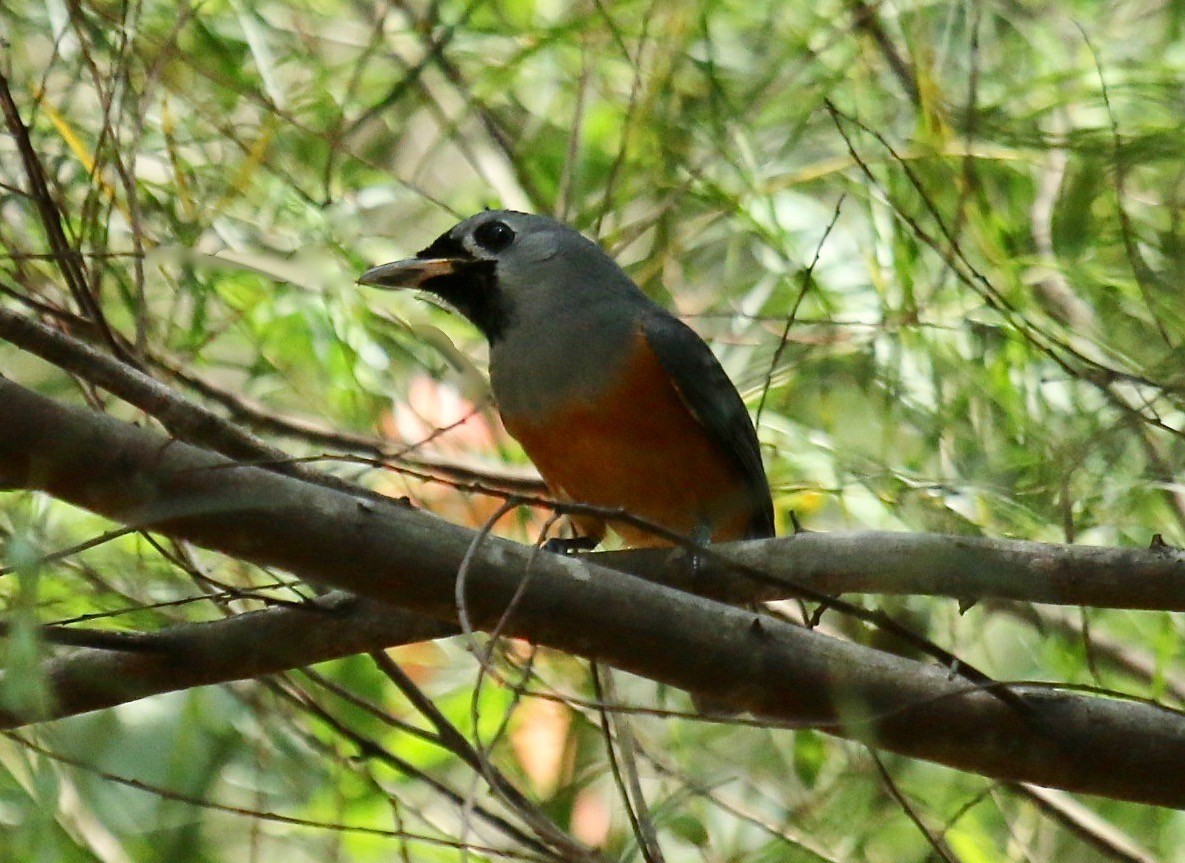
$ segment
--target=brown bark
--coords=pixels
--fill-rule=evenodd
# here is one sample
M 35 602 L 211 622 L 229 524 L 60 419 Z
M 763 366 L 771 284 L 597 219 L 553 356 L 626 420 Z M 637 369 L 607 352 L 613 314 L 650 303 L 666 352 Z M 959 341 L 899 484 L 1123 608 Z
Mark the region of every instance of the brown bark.
M 999 778 L 1172 806 L 1185 806 L 1185 722 L 1179 714 L 1142 704 L 1015 686 L 1028 709 L 1022 710 L 940 669 L 825 636 L 589 563 L 540 552 L 489 536 L 478 544 L 465 573 L 462 610 L 476 628 L 491 628 L 595 659 L 777 721 L 813 724 L 887 749 Z M 264 469 L 233 464 L 225 458 L 87 410 L 60 405 L 0 378 L 0 487 L 37 489 L 122 522 L 159 531 L 261 565 L 280 567 L 309 580 L 339 587 L 452 625 L 458 620 L 457 574 L 476 534 L 403 506 L 381 504 Z

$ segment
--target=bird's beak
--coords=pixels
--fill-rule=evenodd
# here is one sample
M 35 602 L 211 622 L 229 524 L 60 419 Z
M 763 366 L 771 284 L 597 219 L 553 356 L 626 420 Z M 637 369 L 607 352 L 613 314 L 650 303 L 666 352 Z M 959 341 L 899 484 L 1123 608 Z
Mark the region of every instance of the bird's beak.
M 358 284 L 385 289 L 421 288 L 427 280 L 455 273 L 463 262 L 452 258 L 413 258 L 375 266 L 363 273 L 357 280 Z

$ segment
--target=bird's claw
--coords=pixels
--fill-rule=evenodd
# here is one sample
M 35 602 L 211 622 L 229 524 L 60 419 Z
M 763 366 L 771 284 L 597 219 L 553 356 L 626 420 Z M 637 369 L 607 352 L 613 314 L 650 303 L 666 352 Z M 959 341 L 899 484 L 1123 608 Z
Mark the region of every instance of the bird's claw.
M 583 536 L 565 538 L 553 537 L 546 540 L 542 546 L 543 550 L 553 553 L 569 555 L 579 552 L 592 550 L 598 545 L 600 540 L 594 537 Z

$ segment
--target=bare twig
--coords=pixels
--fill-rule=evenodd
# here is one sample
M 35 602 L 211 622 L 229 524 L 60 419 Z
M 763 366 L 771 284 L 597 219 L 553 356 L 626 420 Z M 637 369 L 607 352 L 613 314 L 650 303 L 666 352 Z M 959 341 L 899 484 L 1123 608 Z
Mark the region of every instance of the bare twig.
M 905 797 L 885 765 L 883 760 L 874 749 L 868 747 L 867 751 L 887 791 L 922 835 L 936 856 L 946 863 L 956 863 L 959 859 L 944 839 L 934 833 L 923 821 L 913 806 Z
M 626 813 L 641 854 L 646 863 L 663 863 L 664 859 L 651 815 L 638 776 L 632 732 L 624 718 L 614 721 L 605 706 L 615 701 L 611 678 L 606 674 L 603 682 L 601 671 L 594 662 L 589 669 L 599 709 L 600 726 L 610 767 L 620 800 Z
M 56 263 L 61 270 L 72 295 L 85 315 L 100 329 L 104 339 L 115 354 L 126 358 L 126 353 L 110 328 L 96 298 L 91 293 L 82 257 L 66 238 L 58 206 L 48 187 L 40 160 L 29 136 L 28 130 L 22 121 L 7 78 L 0 72 L 0 108 L 9 131 L 15 141 L 30 188 L 30 196 L 37 208 Z

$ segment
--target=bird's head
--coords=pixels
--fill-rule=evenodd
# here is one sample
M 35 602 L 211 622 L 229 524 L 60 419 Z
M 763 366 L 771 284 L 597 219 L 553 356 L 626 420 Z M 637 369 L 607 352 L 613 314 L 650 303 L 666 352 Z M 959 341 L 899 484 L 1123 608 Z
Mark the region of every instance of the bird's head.
M 567 226 L 551 218 L 508 210 L 489 210 L 467 218 L 437 238 L 414 257 L 373 267 L 358 278 L 360 284 L 386 289 L 417 288 L 434 294 L 467 318 L 494 344 L 517 318 L 531 311 L 559 311 L 563 306 L 589 302 L 611 290 L 616 295 L 641 296 L 640 291 L 599 246 Z

